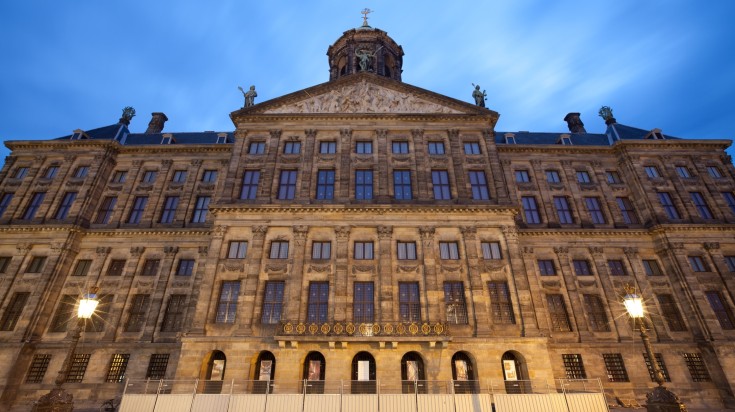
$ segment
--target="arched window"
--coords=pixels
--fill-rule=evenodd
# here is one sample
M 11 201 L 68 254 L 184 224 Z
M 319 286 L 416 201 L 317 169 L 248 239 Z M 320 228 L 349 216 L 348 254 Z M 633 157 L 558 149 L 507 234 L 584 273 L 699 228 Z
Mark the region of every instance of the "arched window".
M 253 388 L 254 393 L 265 393 L 267 389 L 269 393 L 273 391 L 273 381 L 275 377 L 276 360 L 273 354 L 268 351 L 262 351 L 259 355 L 256 361 L 254 377 L 255 382 Z M 270 389 L 268 389 L 268 381 L 270 381 Z
M 464 352 L 456 352 L 452 358 L 452 374 L 454 382 L 454 387 L 455 393 L 479 393 L 479 386 L 476 377 L 473 364 L 468 355 Z
M 420 393 L 426 393 L 426 387 L 424 365 L 421 356 L 416 352 L 408 352 L 402 357 L 401 364 L 401 374 L 403 393 L 413 393 L 417 391 Z
M 375 360 L 371 354 L 367 352 L 359 352 L 354 357 L 352 361 L 352 393 L 376 393 L 376 387 L 375 383 L 376 375 L 376 371 Z
M 508 351 L 503 354 L 501 359 L 503 371 L 503 375 L 505 383 L 506 393 L 531 393 L 531 382 L 527 378 L 527 370 L 522 355 L 513 351 Z
M 224 353 L 218 350 L 216 350 L 209 354 L 209 359 L 206 363 L 206 369 L 204 377 L 203 393 L 216 394 L 221 393 L 225 371 L 226 363 L 226 357 Z
M 318 352 L 310 352 L 305 359 L 303 367 L 303 378 L 306 382 L 306 387 L 305 389 L 306 393 L 324 393 L 325 367 L 325 360 L 323 355 Z

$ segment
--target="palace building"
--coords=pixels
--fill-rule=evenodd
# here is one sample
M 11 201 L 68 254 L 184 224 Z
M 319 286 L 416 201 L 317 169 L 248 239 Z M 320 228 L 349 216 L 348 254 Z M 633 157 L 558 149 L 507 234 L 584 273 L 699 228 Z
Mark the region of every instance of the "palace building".
M 164 113 L 154 113 L 145 134 L 129 130 L 133 113 L 126 109 L 118 123 L 47 140 L 6 141 L 11 153 L 0 172 L 0 364 L 0 409 L 24 410 L 50 390 L 68 352 L 79 298 L 96 286 L 100 302 L 95 315 L 84 327 L 64 388 L 74 395 L 76 406 L 94 409 L 105 399 L 121 397 L 125 380 L 203 380 L 205 391 L 214 392 L 230 381 L 281 382 L 353 382 L 353 390 L 369 392 L 379 383 L 453 382 L 455 392 L 482 392 L 495 385 L 522 392 L 563 379 L 601 379 L 610 404 L 624 398 L 642 403 L 655 383 L 641 340 L 621 301 L 627 284 L 645 298 L 651 340 L 668 384 L 690 408 L 732 406 L 735 377 L 735 169 L 725 150 L 732 141 L 677 138 L 660 129 L 643 129 L 619 124 L 608 107 L 600 110 L 607 127 L 605 134 L 587 133 L 578 113 L 566 114 L 567 132 L 507 132 L 494 129 L 500 114 L 474 102 L 461 101 L 402 82 L 403 49 L 387 33 L 366 24 L 345 32 L 327 51 L 330 74 L 327 82 L 231 112 L 234 132 L 166 132 Z

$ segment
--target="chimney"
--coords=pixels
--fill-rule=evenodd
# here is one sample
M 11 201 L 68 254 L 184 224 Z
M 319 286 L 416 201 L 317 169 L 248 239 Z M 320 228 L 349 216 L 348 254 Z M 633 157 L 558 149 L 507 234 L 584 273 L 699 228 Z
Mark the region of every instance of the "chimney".
M 587 133 L 583 123 L 580 117 L 580 113 L 568 113 L 563 120 L 567 122 L 570 132 L 574 134 L 578 134 Z
M 165 122 L 168 120 L 167 116 L 161 112 L 153 112 L 151 120 L 149 123 L 148 128 L 144 134 L 152 134 L 161 133 L 164 127 Z

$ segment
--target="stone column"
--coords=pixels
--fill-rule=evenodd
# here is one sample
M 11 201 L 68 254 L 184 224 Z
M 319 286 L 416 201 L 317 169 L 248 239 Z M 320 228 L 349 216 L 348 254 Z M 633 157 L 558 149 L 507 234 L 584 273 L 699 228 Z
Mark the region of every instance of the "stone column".
M 339 162 L 335 171 L 336 183 L 335 193 L 334 195 L 335 199 L 341 199 L 347 202 L 350 197 L 349 189 L 350 187 L 350 174 L 352 171 L 351 163 L 352 145 L 352 129 L 340 129 L 340 151 L 338 152 Z
M 391 253 L 392 237 L 393 230 L 392 226 L 378 226 L 377 230 L 379 241 L 378 245 L 377 268 L 379 283 L 378 290 L 380 291 L 379 296 L 379 304 L 382 315 L 381 321 L 394 321 L 394 307 L 396 302 L 394 302 L 394 287 L 398 287 L 394 283 Z
M 313 129 L 308 129 L 304 131 L 306 137 L 302 148 L 303 152 L 301 166 L 301 188 L 300 193 L 305 193 L 307 199 L 311 196 L 312 190 L 312 186 L 311 188 L 312 181 L 311 177 L 313 164 L 316 157 L 315 153 L 319 151 L 316 145 L 316 140 L 317 130 Z M 277 180 L 280 177 L 276 176 Z
M 435 227 L 427 226 L 423 226 L 419 228 L 419 233 L 422 240 L 421 245 L 421 251 L 423 259 L 423 271 L 425 292 L 438 290 L 439 286 L 437 280 L 436 258 L 434 245 L 435 231 Z M 435 299 L 427 299 L 426 304 L 428 314 L 439 314 L 444 312 L 439 306 L 440 302 Z M 426 317 L 427 321 L 434 320 Z M 424 293 L 424 296 L 428 296 L 428 293 Z
M 378 159 L 377 166 L 378 177 L 377 182 L 374 183 L 377 189 L 377 196 L 375 196 L 376 200 L 380 203 L 388 202 L 390 199 L 390 188 L 392 184 L 392 176 L 390 176 L 389 153 L 389 144 L 387 136 L 387 130 L 383 129 L 377 129 L 375 131 L 377 138 Z
M 285 283 L 287 290 L 284 295 L 291 298 L 283 305 L 285 309 L 282 316 L 284 320 L 297 321 L 301 321 L 306 319 L 306 313 L 300 313 L 301 299 L 303 295 L 302 291 L 308 289 L 308 280 L 304 276 L 304 263 L 306 251 L 307 238 L 309 226 L 293 226 L 292 230 L 294 242 L 294 250 L 292 256 L 292 261 L 291 270 L 289 276 L 289 281 Z
M 245 267 L 246 273 L 241 292 L 242 298 L 242 305 L 238 306 L 237 318 L 242 320 L 239 322 L 239 333 L 251 334 L 252 327 L 260 316 L 262 308 L 255 307 L 258 300 L 262 300 L 263 296 L 258 298 L 257 293 L 260 280 L 260 275 L 264 250 L 264 240 L 269 226 L 252 226 L 252 236 L 251 245 L 249 245 L 248 257 Z
M 265 166 L 262 174 L 261 193 L 262 196 L 269 201 L 276 199 L 278 191 L 278 182 L 279 176 L 277 172 L 277 162 L 279 142 L 282 132 L 279 128 L 274 130 L 270 130 L 270 138 L 267 145 L 268 149 L 266 161 L 263 163 Z M 300 193 L 297 193 L 296 198 L 300 197 Z
M 424 133 L 424 129 L 413 129 L 411 131 L 414 148 L 415 170 L 416 187 L 415 190 L 415 198 L 420 199 L 432 199 L 434 195 L 429 192 L 429 188 L 431 180 L 430 176 L 431 172 L 431 165 L 428 161 L 428 156 L 423 137 Z
M 507 188 L 507 183 L 503 173 L 501 164 L 494 138 L 494 132 L 488 128 L 483 131 L 483 136 L 485 140 L 487 149 L 487 156 L 490 172 L 487 177 L 488 184 L 491 197 L 496 197 L 499 204 L 509 204 L 510 200 Z
M 334 314 L 333 318 L 335 322 L 343 322 L 349 319 L 354 319 L 354 316 L 348 318 L 347 314 L 352 312 L 348 306 L 352 299 L 348 298 L 353 295 L 348 288 L 350 283 L 347 278 L 352 278 L 354 281 L 354 276 L 348 272 L 349 262 L 349 244 L 350 226 L 339 226 L 335 228 L 336 244 L 334 250 L 335 254 L 334 281 L 334 286 L 329 288 L 334 290 Z M 375 313 L 375 319 L 380 319 L 380 313 Z
M 467 306 L 470 325 L 474 324 L 476 336 L 480 337 L 485 336 L 490 336 L 491 331 L 490 326 L 490 318 L 483 297 L 483 286 L 479 266 L 479 260 L 477 252 L 477 230 L 475 226 L 462 226 L 460 229 L 463 235 L 467 274 L 467 282 L 469 289 L 465 295 L 469 297 Z

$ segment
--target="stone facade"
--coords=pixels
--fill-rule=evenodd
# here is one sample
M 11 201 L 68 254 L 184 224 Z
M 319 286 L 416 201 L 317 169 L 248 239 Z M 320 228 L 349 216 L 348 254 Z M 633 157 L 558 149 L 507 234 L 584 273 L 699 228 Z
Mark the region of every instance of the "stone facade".
M 0 374 L 1 405 L 22 410 L 50 388 L 66 354 L 74 301 L 92 286 L 99 286 L 101 320 L 85 331 L 76 353 L 90 355 L 80 381 L 65 384 L 81 405 L 92 407 L 123 392 L 122 379 L 213 379 L 212 360 L 225 358 L 224 380 L 261 379 L 261 360 L 275 359 L 274 380 L 292 383 L 307 377 L 308 361 L 320 356 L 326 381 L 357 380 L 356 359 L 373 359 L 371 378 L 389 382 L 408 378 L 402 365 L 410 354 L 423 363 L 420 379 L 445 381 L 462 378 L 457 362 L 466 362 L 470 379 L 479 380 L 481 389 L 504 378 L 502 360 L 514 359 L 519 377 L 537 383 L 575 377 L 600 378 L 610 396 L 643 401 L 654 384 L 643 365 L 643 347 L 621 304 L 624 285 L 634 285 L 646 299 L 656 353 L 661 353 L 673 390 L 690 406 L 713 407 L 733 402 L 735 319 L 732 315 L 735 265 L 735 169 L 724 151 L 730 141 L 668 138 L 660 134 L 621 138 L 623 126 L 611 121 L 607 134 L 507 134 L 495 131 L 498 113 L 399 82 L 395 74 L 365 71 L 338 75 L 329 82 L 231 113 L 235 134 L 131 134 L 124 124 L 112 125 L 107 139 L 100 129 L 53 140 L 6 142 L 12 151 L 0 173 L 0 361 L 6 366 Z M 622 357 L 626 379 L 610 383 L 609 354 Z M 381 41 L 386 32 L 361 28 L 361 42 Z M 116 353 L 130 355 L 125 370 L 110 373 Z M 395 59 L 403 52 L 390 40 Z

